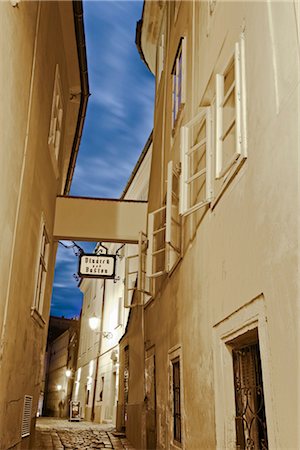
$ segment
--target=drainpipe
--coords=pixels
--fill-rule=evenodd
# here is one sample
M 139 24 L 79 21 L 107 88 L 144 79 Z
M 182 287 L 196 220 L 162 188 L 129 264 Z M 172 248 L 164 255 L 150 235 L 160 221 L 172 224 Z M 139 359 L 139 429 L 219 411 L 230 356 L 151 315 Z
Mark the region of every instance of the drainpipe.
M 99 362 L 103 337 L 102 336 L 103 327 L 104 307 L 105 297 L 106 285 L 106 281 L 104 278 L 103 283 L 103 294 L 102 298 L 103 298 L 102 302 L 101 321 L 100 333 L 99 340 L 99 344 L 96 361 L 95 377 L 94 384 L 93 398 L 92 403 L 91 420 L 94 421 L 95 415 L 95 409 L 96 391 L 97 387 L 98 371 Z

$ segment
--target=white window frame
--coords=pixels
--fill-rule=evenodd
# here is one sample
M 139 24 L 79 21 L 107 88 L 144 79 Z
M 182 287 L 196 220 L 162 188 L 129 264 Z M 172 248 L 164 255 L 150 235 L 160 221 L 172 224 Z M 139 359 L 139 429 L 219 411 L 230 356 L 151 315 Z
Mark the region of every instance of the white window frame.
M 154 211 L 148 214 L 148 247 L 147 254 L 146 275 L 150 278 L 157 278 L 167 273 L 171 274 L 173 270 L 176 266 L 182 255 L 181 222 L 181 218 L 179 214 L 180 193 L 174 191 L 174 177 L 178 178 L 178 191 L 180 191 L 179 184 L 180 184 L 179 173 L 174 164 L 173 161 L 169 161 L 167 169 L 167 181 L 166 204 Z M 156 272 L 152 270 L 156 257 L 163 253 L 165 254 L 164 269 Z M 159 225 L 159 228 L 155 228 L 155 215 L 165 213 L 165 222 Z M 155 237 L 160 234 L 164 235 L 162 236 L 162 245 L 159 249 L 155 248 Z M 174 225 L 178 227 L 179 239 L 179 245 L 176 245 L 176 236 L 174 236 Z M 178 209 L 178 217 L 174 217 L 174 210 Z
M 153 265 L 157 256 L 164 253 L 166 262 L 166 244 L 165 246 L 166 238 L 166 223 L 160 224 L 159 228 L 155 228 L 155 216 L 164 212 L 166 213 L 166 205 L 165 205 L 148 214 L 148 245 L 147 256 L 146 273 L 147 277 L 152 278 L 156 278 L 166 274 L 165 265 L 164 263 L 164 269 L 158 272 L 153 271 Z M 156 249 L 154 248 L 156 236 L 160 234 L 164 236 L 162 240 L 163 244 L 160 248 Z
M 181 129 L 181 166 L 180 189 L 180 214 L 184 216 L 192 213 L 210 203 L 213 197 L 212 176 L 212 120 L 211 107 L 201 107 L 196 116 L 184 126 Z M 195 180 L 205 175 L 205 185 L 206 193 L 205 200 L 192 205 L 190 201 L 190 187 Z M 205 145 L 206 168 L 192 175 L 189 158 L 195 151 L 200 151 Z M 199 142 L 195 143 L 191 142 L 191 133 L 195 125 L 198 124 L 202 125 L 205 121 L 206 129 L 206 137 Z
M 138 253 L 125 258 L 125 268 L 124 291 L 124 308 L 130 308 L 146 303 L 152 296 L 152 288 L 151 279 L 147 280 L 146 269 L 146 264 L 147 236 L 141 231 L 139 235 L 138 249 Z M 132 297 L 135 292 L 139 292 L 140 296 L 136 303 L 132 304 Z M 136 262 L 137 266 L 136 270 L 131 270 L 131 263 Z M 134 285 L 131 285 L 133 281 Z
M 174 165 L 173 161 L 169 161 L 167 169 L 167 186 L 166 209 L 166 232 L 165 236 L 166 248 L 166 258 L 165 262 L 166 266 L 166 272 L 170 274 L 177 264 L 181 257 L 182 253 L 181 224 L 181 217 L 179 214 L 180 194 L 179 196 L 180 186 L 179 188 L 180 180 L 179 172 Z M 175 177 L 178 181 L 178 192 L 175 193 L 173 181 Z M 175 226 L 179 235 L 179 245 L 177 245 L 177 240 L 173 232 Z M 174 217 L 174 210 L 176 214 L 176 210 L 178 210 L 178 214 Z
M 267 319 L 266 315 L 264 297 L 261 295 L 215 325 L 213 329 L 214 382 L 215 386 L 216 435 L 217 439 L 217 449 L 221 450 L 225 448 L 229 450 L 236 450 L 236 439 L 235 420 L 236 412 L 234 388 L 234 375 L 233 368 L 232 349 L 231 345 L 232 341 L 243 335 L 248 331 L 253 330 L 257 327 L 258 333 L 263 380 L 268 380 L 264 384 L 264 391 L 265 407 L 267 423 L 269 448 L 278 448 L 278 442 L 275 432 L 276 428 L 273 407 L 274 390 L 272 385 L 270 345 L 269 341 Z
M 45 292 L 47 277 L 49 260 L 50 248 L 50 243 L 49 236 L 45 222 L 43 216 L 42 216 L 40 228 L 37 264 L 36 269 L 36 274 L 35 289 L 34 300 L 32 308 L 32 312 L 37 312 L 39 316 L 43 319 L 43 313 Z
M 172 129 L 174 129 L 176 124 L 179 113 L 186 101 L 186 76 L 187 72 L 186 67 L 186 38 L 182 36 L 177 50 L 175 59 L 172 70 Z M 181 72 L 181 80 L 179 75 Z M 181 57 L 181 65 L 180 62 L 180 55 Z
M 61 144 L 62 136 L 62 128 L 64 112 L 61 80 L 58 65 L 56 65 L 54 84 L 53 93 L 50 124 L 48 139 L 48 143 L 50 151 L 51 160 L 53 165 L 56 176 L 58 176 L 58 162 Z
M 229 60 L 221 74 L 216 74 L 216 171 L 215 175 L 217 179 L 227 178 L 233 173 L 235 173 L 237 169 L 244 161 L 247 157 L 247 141 L 246 118 L 246 98 L 245 77 L 244 36 L 242 34 L 239 42 L 236 43 L 234 53 Z M 227 129 L 223 130 L 223 109 L 226 102 L 234 90 L 235 99 L 235 114 Z M 235 126 L 235 148 L 232 157 L 227 161 L 223 162 L 223 142 L 228 135 L 233 126 Z M 234 62 L 234 80 L 224 97 L 224 78 Z

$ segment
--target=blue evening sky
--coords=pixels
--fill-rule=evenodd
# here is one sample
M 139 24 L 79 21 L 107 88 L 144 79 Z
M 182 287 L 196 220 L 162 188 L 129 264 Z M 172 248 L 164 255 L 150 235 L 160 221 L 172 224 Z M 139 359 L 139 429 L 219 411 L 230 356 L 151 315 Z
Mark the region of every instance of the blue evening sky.
M 135 45 L 135 36 L 136 22 L 141 18 L 143 1 L 84 1 L 84 13 L 89 79 L 91 96 L 89 101 L 84 130 L 70 194 L 79 196 L 119 198 L 152 129 L 153 119 L 154 78 L 141 60 Z M 77 258 L 71 249 L 66 249 L 59 245 L 56 264 L 51 307 L 51 315 L 70 317 L 80 314 L 82 295 L 73 276 L 77 271 Z M 94 243 L 78 243 L 86 252 L 93 251 Z M 71 242 L 65 242 L 68 246 Z

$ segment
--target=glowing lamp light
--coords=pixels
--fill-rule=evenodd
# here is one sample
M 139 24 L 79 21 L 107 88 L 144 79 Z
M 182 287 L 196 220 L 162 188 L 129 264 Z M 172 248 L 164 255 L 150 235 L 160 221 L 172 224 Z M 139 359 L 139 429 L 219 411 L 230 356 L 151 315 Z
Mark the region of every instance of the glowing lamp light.
M 69 378 L 70 378 L 72 373 L 70 369 L 67 369 L 65 373 L 66 377 Z
M 62 389 L 62 385 L 59 384 L 56 386 L 58 391 L 60 391 Z
M 91 330 L 96 330 L 99 326 L 100 322 L 100 318 L 95 316 L 95 314 L 93 314 L 93 316 L 89 318 L 89 326 Z

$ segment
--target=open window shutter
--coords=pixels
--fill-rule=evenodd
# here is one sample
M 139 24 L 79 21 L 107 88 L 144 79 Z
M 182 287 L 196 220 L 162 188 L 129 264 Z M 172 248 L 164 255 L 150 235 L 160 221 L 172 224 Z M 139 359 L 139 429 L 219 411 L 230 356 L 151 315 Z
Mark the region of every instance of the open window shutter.
M 166 222 L 166 206 L 164 206 L 154 211 L 148 215 L 148 243 L 147 262 L 147 266 L 146 275 L 151 278 L 158 277 L 165 273 L 165 244 Z
M 147 278 L 146 269 L 147 247 L 147 236 L 142 232 L 140 232 L 139 241 L 139 266 L 138 273 L 137 288 L 141 295 L 141 303 L 143 304 L 147 301 L 152 297 L 152 281 L 148 276 Z
M 143 232 L 140 232 L 139 238 L 138 249 L 138 253 L 127 257 L 125 260 L 125 276 L 124 299 L 124 307 L 129 308 L 138 304 L 143 304 L 144 300 L 146 300 L 151 297 L 151 281 L 146 276 L 146 259 L 147 237 Z M 131 305 L 133 295 L 135 291 L 139 293 L 140 297 L 139 301 L 133 305 Z
M 222 152 L 223 147 L 222 143 L 223 117 L 223 106 L 222 106 L 224 95 L 224 79 L 223 75 L 217 74 L 216 77 L 216 178 L 220 178 L 220 176 L 222 169 L 222 165 L 223 161 Z
M 188 128 L 184 125 L 181 129 L 180 139 L 181 139 L 180 145 L 181 161 L 181 167 L 180 188 L 179 211 L 182 216 L 188 208 L 187 204 L 188 188 L 186 181 L 188 177 L 188 170 L 187 159 L 186 154 L 188 150 Z
M 244 56 L 244 40 L 242 35 L 240 42 L 235 44 L 234 55 L 230 59 L 223 73 L 216 75 L 216 178 L 220 179 L 228 173 L 237 160 L 242 160 L 247 156 L 246 147 L 246 98 L 245 79 Z M 234 64 L 233 76 L 231 75 L 233 79 L 230 86 L 226 86 L 226 93 L 225 90 L 224 79 L 227 77 L 232 67 Z M 231 108 L 234 110 L 231 119 L 226 121 L 225 116 Z M 229 136 L 232 136 L 233 130 L 235 135 L 234 142 L 228 144 Z M 234 95 L 234 108 L 231 104 L 231 99 Z
M 137 262 L 138 254 L 137 254 L 129 256 L 125 258 L 125 274 L 124 297 L 124 306 L 125 308 L 129 308 L 131 307 L 131 303 L 134 291 L 136 290 L 137 276 L 138 272 L 137 267 Z
M 237 155 L 241 155 L 242 140 L 241 125 L 241 82 L 240 53 L 239 43 L 235 43 L 234 69 L 235 67 L 235 95 L 236 117 L 236 121 L 235 123 L 236 131 L 235 135 L 236 139 L 236 151 Z
M 208 204 L 212 198 L 212 188 L 211 165 L 212 155 L 211 122 L 211 107 L 203 107 L 197 115 L 188 123 L 182 128 L 181 137 L 181 158 L 180 201 L 180 214 L 187 215 Z
M 173 161 L 168 162 L 167 192 L 166 207 L 166 272 L 170 272 L 176 264 L 181 255 L 181 219 L 179 215 L 179 176 L 173 166 Z

